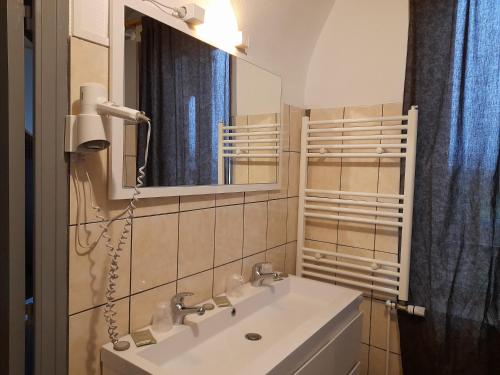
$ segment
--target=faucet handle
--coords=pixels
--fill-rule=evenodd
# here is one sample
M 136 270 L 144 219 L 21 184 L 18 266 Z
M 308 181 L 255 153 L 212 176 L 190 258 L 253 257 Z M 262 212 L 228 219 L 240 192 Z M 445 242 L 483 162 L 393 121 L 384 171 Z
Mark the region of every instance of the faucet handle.
M 263 273 L 272 272 L 272 263 L 268 262 L 260 262 L 253 265 L 253 274 L 258 274 Z
M 194 293 L 190 292 L 179 292 L 173 296 L 171 300 L 172 304 L 183 304 L 184 300 L 184 298 L 190 296 L 194 295 Z

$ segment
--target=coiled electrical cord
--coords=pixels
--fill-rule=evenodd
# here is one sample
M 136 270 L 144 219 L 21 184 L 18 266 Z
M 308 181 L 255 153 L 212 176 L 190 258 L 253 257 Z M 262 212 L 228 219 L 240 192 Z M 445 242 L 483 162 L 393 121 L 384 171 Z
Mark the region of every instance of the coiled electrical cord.
M 127 208 L 127 214 L 125 220 L 125 224 L 123 228 L 116 248 L 113 246 L 111 238 L 108 233 L 109 224 L 105 224 L 103 228 L 104 232 L 103 236 L 106 240 L 105 245 L 108 249 L 108 254 L 111 259 L 108 275 L 108 281 L 106 293 L 106 303 L 104 311 L 104 315 L 108 326 L 108 335 L 112 343 L 115 350 L 127 350 L 130 345 L 127 341 L 118 341 L 117 323 L 114 296 L 116 292 L 119 265 L 118 260 L 128 238 L 132 224 L 132 221 L 136 207 L 136 203 L 140 194 L 139 188 L 143 186 L 148 159 L 149 142 L 151 131 L 151 124 L 149 120 L 147 122 L 148 127 L 144 160 L 144 164 L 138 170 L 137 182 L 134 188 L 134 191 Z
M 147 166 L 151 131 L 151 123 L 149 119 L 145 118 L 148 127 L 144 160 L 144 164 L 138 169 L 137 183 L 134 187 L 134 191 L 127 208 L 114 217 L 108 220 L 101 214 L 101 208 L 95 203 L 91 179 L 88 171 L 85 171 L 90 188 L 91 202 L 91 206 L 96 212 L 96 216 L 100 221 L 99 225 L 101 232 L 91 244 L 83 244 L 79 237 L 80 227 L 80 216 L 79 209 L 80 205 L 79 198 L 80 193 L 77 180 L 75 186 L 77 198 L 77 219 L 76 238 L 78 245 L 90 252 L 103 237 L 108 254 L 110 258 L 110 264 L 107 277 L 107 284 L 105 297 L 106 301 L 104 309 L 104 315 L 107 326 L 107 330 L 109 338 L 112 343 L 115 350 L 122 351 L 128 349 L 130 345 L 128 341 L 119 341 L 118 336 L 117 313 L 115 309 L 115 296 L 117 285 L 119 265 L 118 261 L 123 251 L 129 236 L 132 224 L 134 213 L 140 192 L 139 188 L 143 187 L 145 175 L 145 170 Z M 112 239 L 109 233 L 109 227 L 115 221 L 124 216 L 125 215 L 125 223 L 119 238 L 117 246 L 113 246 Z M 75 167 L 75 178 L 79 180 L 77 169 Z

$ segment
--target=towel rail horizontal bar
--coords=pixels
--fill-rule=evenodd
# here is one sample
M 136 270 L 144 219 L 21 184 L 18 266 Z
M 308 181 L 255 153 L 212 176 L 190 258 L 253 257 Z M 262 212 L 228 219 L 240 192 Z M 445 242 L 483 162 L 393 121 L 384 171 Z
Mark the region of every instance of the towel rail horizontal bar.
M 376 210 L 364 210 L 349 208 L 331 207 L 315 205 L 309 205 L 307 204 L 303 207 L 306 209 L 322 211 L 339 212 L 351 213 L 355 214 L 375 216 L 391 217 L 396 218 L 403 218 L 404 214 L 397 212 L 391 212 Z
M 367 118 L 351 119 L 344 119 L 324 120 L 308 121 L 309 125 L 337 124 L 341 124 L 374 122 L 397 121 L 404 121 L 408 120 L 408 115 L 402 116 L 396 116 L 374 117 Z
M 260 132 L 244 132 L 238 133 L 240 132 L 230 133 L 224 133 L 223 136 L 226 137 L 230 137 L 249 136 L 253 136 L 276 135 L 280 134 L 280 131 L 264 131 Z
M 307 145 L 307 150 L 314 149 L 319 149 L 323 148 L 327 150 L 330 149 L 363 149 L 378 148 L 380 147 L 384 149 L 388 149 L 397 148 L 405 149 L 407 148 L 406 144 L 402 143 L 394 144 L 386 144 L 372 143 L 370 144 L 326 144 L 310 145 L 312 144 Z
M 360 206 L 373 207 L 390 208 L 399 209 L 403 209 L 404 205 L 403 204 L 385 203 L 381 202 L 365 201 L 360 201 L 344 199 L 332 198 L 309 197 L 305 197 L 305 201 L 317 202 L 328 203 L 334 203 L 344 205 L 351 205 Z
M 277 127 L 281 125 L 277 123 L 269 123 L 271 124 L 267 124 L 247 125 L 243 125 L 229 126 L 225 126 L 221 129 L 225 130 L 244 129 L 259 129 L 264 128 Z
M 341 253 L 322 250 L 305 247 L 302 248 L 303 251 L 312 252 L 327 256 L 331 256 L 359 261 L 368 263 L 372 264 L 383 265 L 396 268 L 400 268 L 400 264 L 398 263 L 372 258 L 370 258 Z
M 315 133 L 323 133 L 338 132 L 345 133 L 343 132 L 364 131 L 370 131 L 375 130 L 373 131 L 396 130 L 404 130 L 408 129 L 408 125 L 377 125 L 379 126 L 357 127 L 349 127 L 321 128 L 308 129 L 308 134 Z
M 226 158 L 277 158 L 281 155 L 274 153 L 272 154 L 223 154 L 222 156 Z
M 320 266 L 308 263 L 303 263 L 303 267 L 332 273 L 350 277 L 362 280 L 370 281 L 388 285 L 393 286 L 399 286 L 399 282 L 397 281 L 381 277 L 366 275 L 361 273 L 357 273 L 341 270 L 342 269 Z
M 319 189 L 304 189 L 306 194 L 312 193 L 323 194 L 341 195 L 353 196 L 372 197 L 379 198 L 402 199 L 404 199 L 404 195 L 394 194 L 388 194 L 374 193 L 362 192 L 342 191 L 338 191 Z
M 407 155 L 404 153 L 326 153 L 328 152 L 322 153 L 318 152 L 316 153 L 312 152 L 308 152 L 306 157 L 319 157 L 326 158 L 324 157 L 339 158 L 405 158 Z
M 366 283 L 359 282 L 355 281 L 334 276 L 326 275 L 308 271 L 302 271 L 302 275 L 310 276 L 316 278 L 328 280 L 362 288 L 381 292 L 397 296 L 400 292 L 396 289 L 386 288 Z
M 407 134 L 395 134 L 393 135 L 389 134 L 384 135 L 373 135 L 339 136 L 324 136 L 326 137 L 321 136 L 307 137 L 307 141 L 341 141 L 362 140 L 374 140 L 397 139 L 407 139 Z M 233 134 L 238 134 L 237 132 Z
M 349 222 L 358 223 L 368 224 L 381 225 L 399 227 L 403 226 L 403 222 L 393 222 L 381 220 L 369 219 L 359 218 L 346 216 L 334 215 L 317 214 L 309 213 L 304 213 L 304 217 L 309 217 L 329 220 Z
M 224 145 L 223 150 L 277 150 L 281 147 L 277 146 L 225 146 Z
M 225 139 L 221 142 L 224 144 L 229 144 L 248 143 L 279 143 L 280 140 L 277 138 L 273 138 L 275 139 L 242 139 L 244 140 Z
M 332 265 L 337 266 L 354 269 L 388 276 L 396 277 L 400 276 L 399 272 L 388 271 L 383 269 L 373 269 L 367 266 L 361 266 L 356 264 L 323 258 L 318 259 L 312 256 L 303 255 L 303 259 L 312 261 L 320 263 L 324 263 Z

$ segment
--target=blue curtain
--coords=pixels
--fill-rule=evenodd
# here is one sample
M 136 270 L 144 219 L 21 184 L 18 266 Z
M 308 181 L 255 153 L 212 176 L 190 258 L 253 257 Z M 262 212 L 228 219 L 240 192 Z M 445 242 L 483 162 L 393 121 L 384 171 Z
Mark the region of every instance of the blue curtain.
M 143 17 L 140 50 L 139 97 L 140 107 L 152 120 L 152 130 L 145 182 L 146 186 L 207 185 L 217 183 L 217 124 L 221 121 L 228 125 L 230 113 L 230 55 L 197 39 L 148 17 Z M 139 127 L 138 134 L 137 167 L 143 166 L 146 141 L 146 127 Z
M 405 93 L 405 109 L 416 103 L 419 107 L 419 123 L 415 188 L 410 286 L 410 303 L 427 307 L 427 318 L 420 320 L 400 313 L 401 348 L 404 374 L 500 374 L 500 79 L 500 0 L 412 0 L 410 4 L 410 22 Z

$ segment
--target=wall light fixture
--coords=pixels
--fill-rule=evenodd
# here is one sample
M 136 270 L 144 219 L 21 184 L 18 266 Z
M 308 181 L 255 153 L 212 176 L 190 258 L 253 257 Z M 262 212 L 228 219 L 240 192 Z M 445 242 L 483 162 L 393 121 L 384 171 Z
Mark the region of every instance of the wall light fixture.
M 204 23 L 205 9 L 193 3 L 188 4 L 180 7 L 174 7 L 164 4 L 159 1 L 155 0 L 142 0 L 149 2 L 154 5 L 160 10 L 165 13 L 169 14 L 174 17 L 178 18 L 190 25 L 198 25 Z

